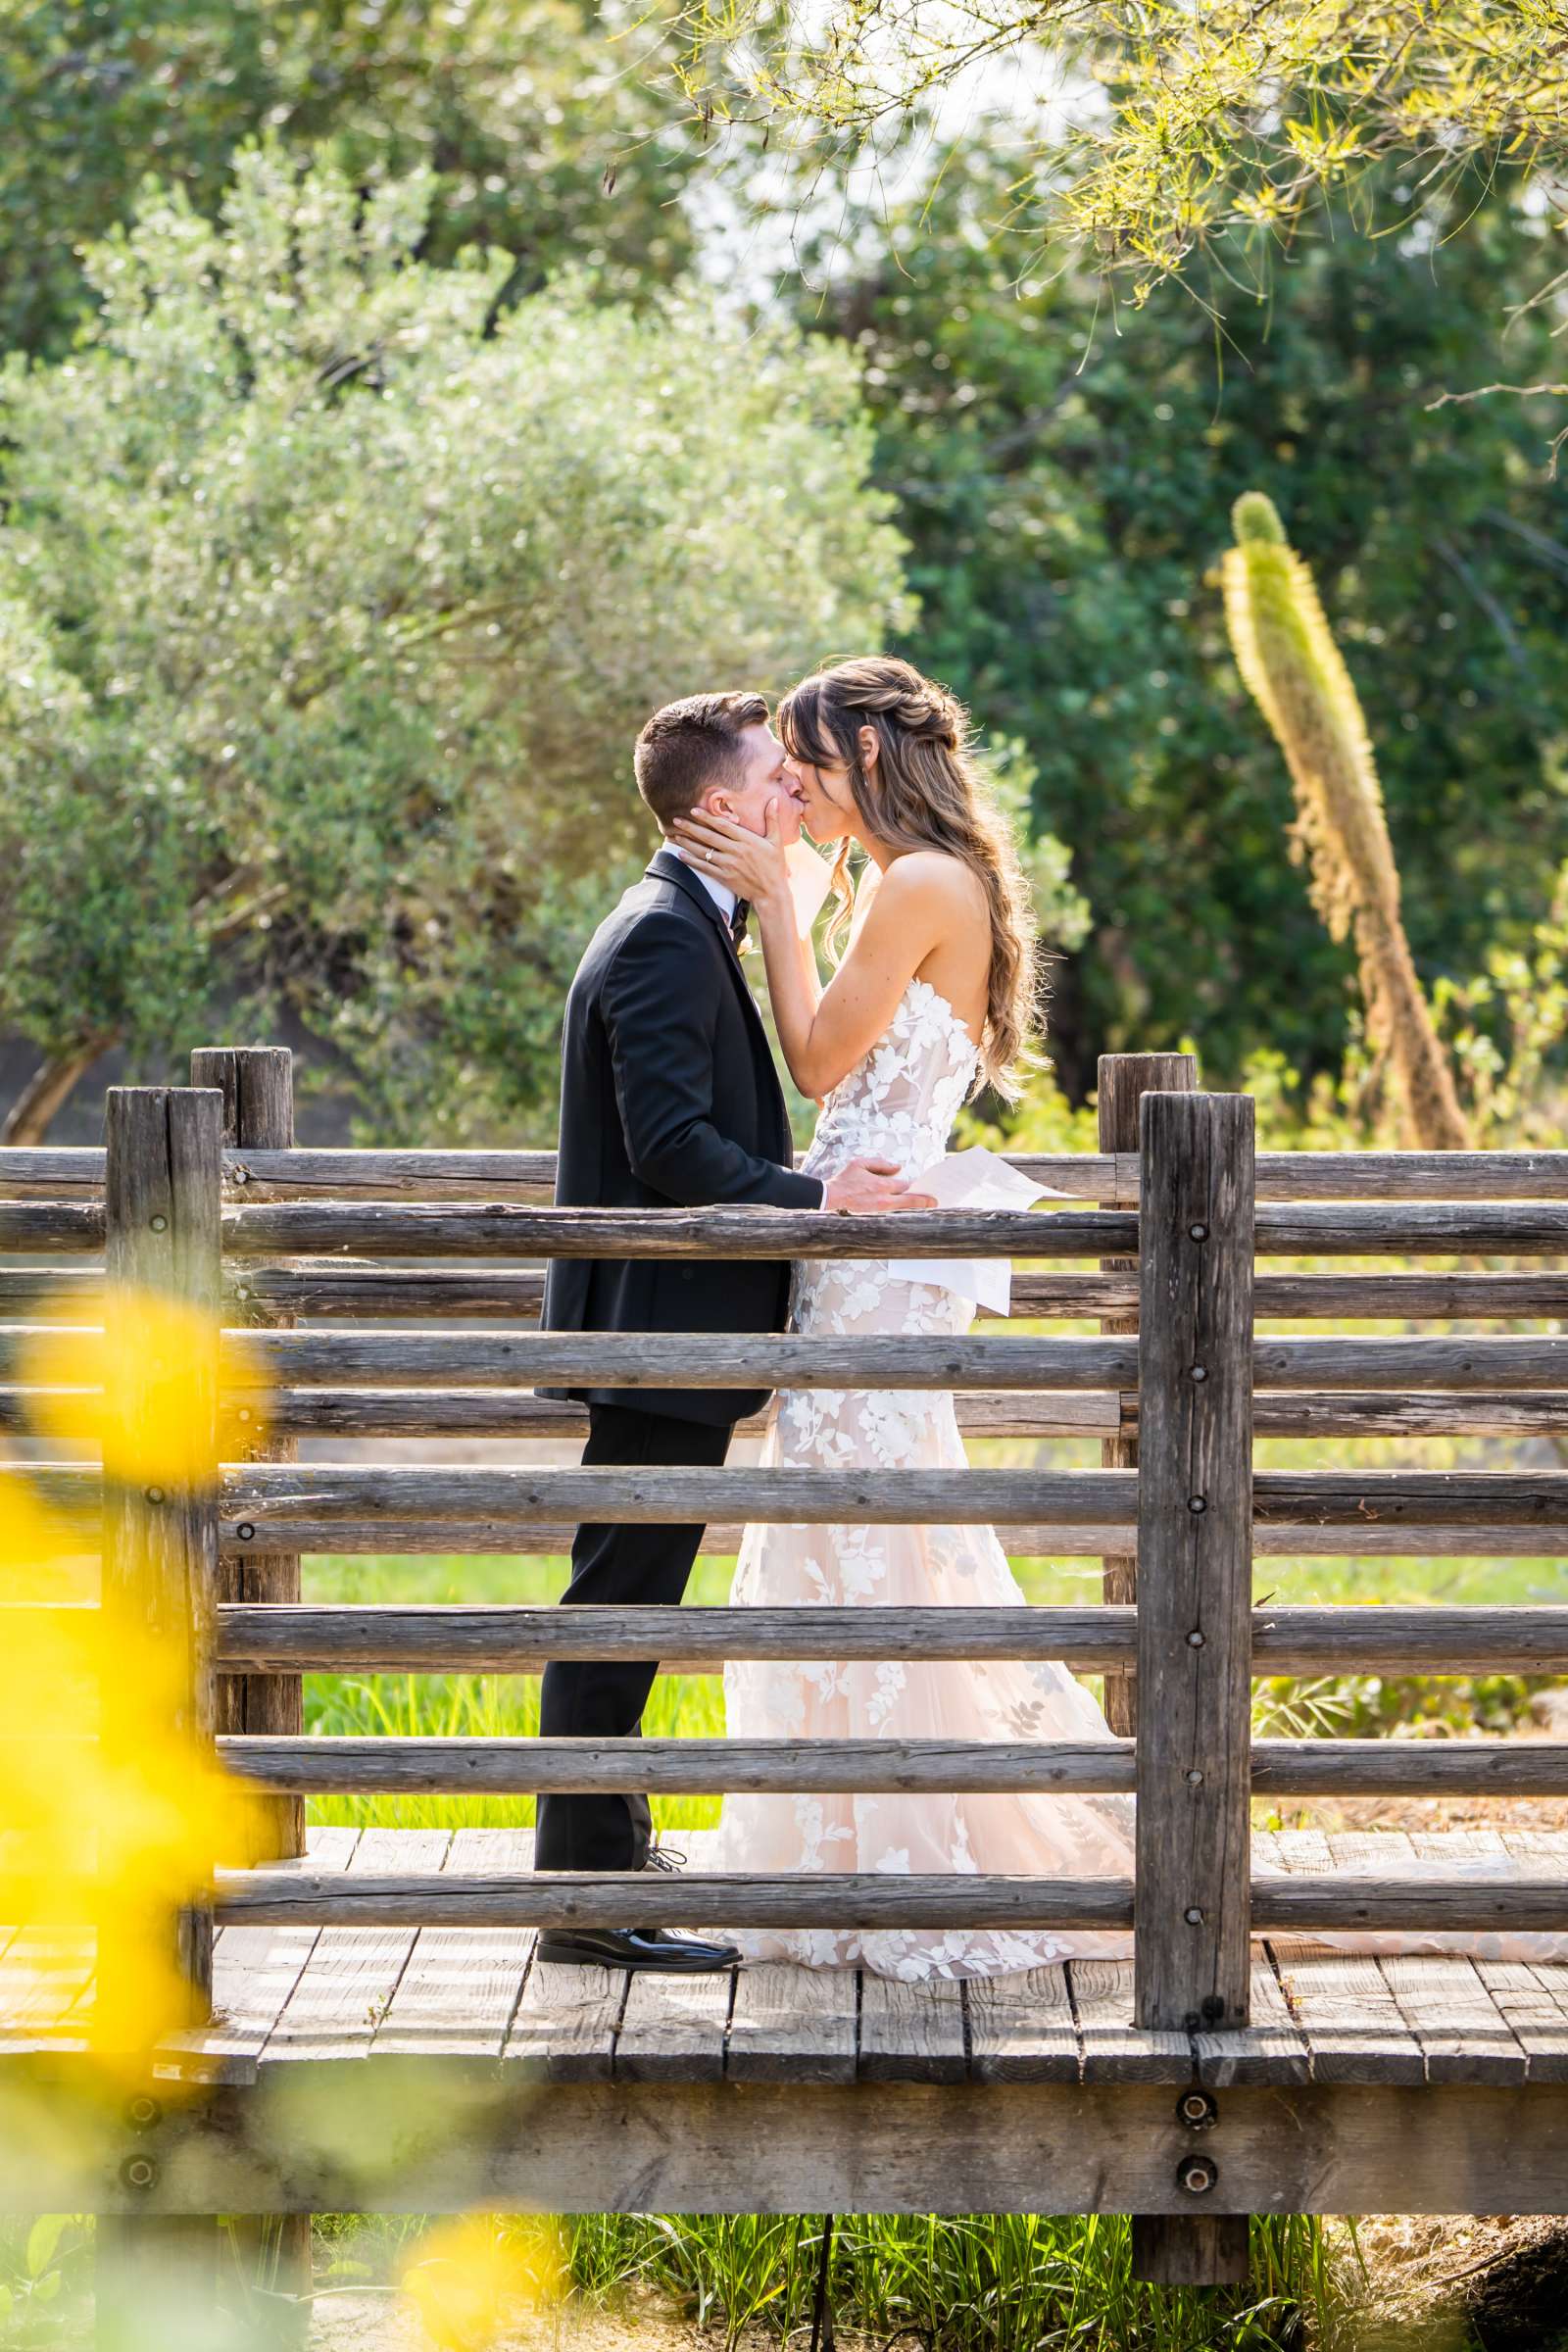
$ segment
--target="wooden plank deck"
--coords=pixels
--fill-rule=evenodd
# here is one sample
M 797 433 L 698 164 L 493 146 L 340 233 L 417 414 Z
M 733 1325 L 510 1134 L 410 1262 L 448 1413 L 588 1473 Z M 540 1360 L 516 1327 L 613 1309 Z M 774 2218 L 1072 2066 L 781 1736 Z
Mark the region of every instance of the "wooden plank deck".
M 230 2086 L 257 2082 L 282 2067 L 386 2058 L 490 2060 L 503 2076 L 573 2083 L 928 2084 L 1243 2085 L 1499 2085 L 1568 2082 L 1568 1963 L 1446 1955 L 1341 1952 L 1286 1937 L 1254 1940 L 1250 2024 L 1243 2030 L 1147 2031 L 1135 2028 L 1130 1959 L 1074 1960 L 1000 1979 L 907 1984 L 864 1971 L 814 1971 L 777 1962 L 710 1978 L 665 1980 L 537 1963 L 532 1930 L 223 1928 L 216 1941 L 214 2025 L 181 2045 L 193 2069 Z M 1422 1865 L 1461 1870 L 1467 1860 L 1568 1876 L 1568 1831 L 1284 1833 L 1255 1838 L 1255 1861 L 1263 1867 L 1377 1873 Z M 81 2048 L 91 1967 L 68 1937 L 12 1936 L 0 1967 L 0 2067 L 43 2050 Z M 446 1832 L 314 1830 L 304 1869 L 526 1870 L 532 1833 L 498 1829 Z M 687 1837 L 692 1868 L 702 1869 L 703 1837 Z
M 333 2051 L 492 2054 L 523 2072 L 562 2082 L 1069 2082 L 1108 2083 L 1502 2082 L 1568 2080 L 1568 1963 L 1504 1962 L 1433 1954 L 1375 1957 L 1282 1940 L 1254 1944 L 1251 2024 L 1244 2031 L 1146 2033 L 1133 2026 L 1131 1962 L 1087 1959 L 999 1979 L 906 1984 L 863 1971 L 815 1971 L 776 1962 L 724 1977 L 663 1980 L 534 1964 L 531 1933 L 423 1929 L 416 1937 L 357 1929 L 321 1931 L 259 2054 L 261 2066 L 304 2055 L 342 2009 L 345 1971 L 357 2003 L 381 2000 L 373 2031 Z M 1418 1862 L 1454 1867 L 1483 1854 L 1537 1872 L 1568 1869 L 1568 1833 L 1533 1833 L 1515 1853 L 1513 1833 L 1359 1833 L 1326 1838 L 1312 1832 L 1259 1838 L 1260 1856 L 1288 1869 L 1385 1872 Z M 460 1831 L 443 1859 L 463 1871 L 528 1867 L 528 1832 Z M 425 1833 L 366 1832 L 346 1867 L 432 1867 Z M 231 1930 L 218 1945 L 219 1999 L 226 1997 Z M 687 1837 L 692 1868 L 702 1869 L 702 1837 Z M 286 1938 L 291 1931 L 254 1930 L 251 1936 Z

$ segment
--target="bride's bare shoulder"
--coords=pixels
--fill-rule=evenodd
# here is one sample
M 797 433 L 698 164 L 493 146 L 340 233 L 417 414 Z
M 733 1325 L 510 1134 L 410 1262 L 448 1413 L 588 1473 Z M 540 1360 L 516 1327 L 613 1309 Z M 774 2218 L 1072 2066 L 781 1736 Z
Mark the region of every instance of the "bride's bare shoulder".
M 988 900 L 980 875 L 963 859 L 942 849 L 923 848 L 900 854 L 890 864 L 881 878 L 881 892 L 906 904 L 918 897 L 932 906 L 966 918 L 978 910 L 984 910 Z

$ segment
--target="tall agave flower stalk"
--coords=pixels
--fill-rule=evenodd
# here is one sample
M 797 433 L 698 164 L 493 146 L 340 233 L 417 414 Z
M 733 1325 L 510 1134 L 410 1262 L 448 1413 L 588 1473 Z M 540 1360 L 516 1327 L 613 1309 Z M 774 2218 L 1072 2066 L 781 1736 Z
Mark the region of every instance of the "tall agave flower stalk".
M 1297 800 L 1296 839 L 1309 858 L 1311 901 L 1335 940 L 1353 935 L 1370 1042 L 1385 1056 L 1411 1139 L 1422 1150 L 1464 1150 L 1471 1141 L 1448 1063 L 1414 968 L 1400 915 L 1400 888 L 1373 756 L 1356 691 L 1326 620 L 1310 571 L 1290 546 L 1272 501 L 1260 493 L 1247 493 L 1232 510 L 1237 543 L 1224 557 L 1223 576 L 1229 634 L 1242 675 L 1284 750 Z

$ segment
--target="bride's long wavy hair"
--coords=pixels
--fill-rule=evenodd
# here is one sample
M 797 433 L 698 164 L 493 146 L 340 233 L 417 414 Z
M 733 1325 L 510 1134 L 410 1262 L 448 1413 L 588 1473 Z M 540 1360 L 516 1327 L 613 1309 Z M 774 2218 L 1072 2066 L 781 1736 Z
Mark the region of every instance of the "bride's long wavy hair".
M 1007 821 L 997 807 L 971 747 L 968 713 L 953 695 L 899 658 L 869 655 L 828 666 L 793 688 L 779 705 L 778 733 L 791 757 L 815 767 L 845 762 L 856 810 L 867 833 L 897 852 L 935 848 L 958 858 L 986 888 L 992 938 L 987 1005 L 981 1040 L 981 1077 L 1009 1101 L 1019 1093 L 1016 1068 L 1037 1020 L 1041 973 L 1031 897 Z M 827 945 L 836 961 L 842 954 L 852 909 L 848 838 L 840 846 L 832 877 L 839 904 L 829 928 Z M 859 755 L 859 728 L 873 726 L 881 745 L 873 775 L 867 775 Z

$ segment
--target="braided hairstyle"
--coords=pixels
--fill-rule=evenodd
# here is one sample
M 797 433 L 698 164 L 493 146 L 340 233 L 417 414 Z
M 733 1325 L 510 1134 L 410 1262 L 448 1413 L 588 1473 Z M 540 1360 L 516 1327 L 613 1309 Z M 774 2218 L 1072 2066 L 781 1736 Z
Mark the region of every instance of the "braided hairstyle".
M 996 805 L 971 748 L 968 714 L 955 697 L 902 659 L 871 655 L 828 666 L 790 690 L 779 707 L 776 726 L 790 756 L 815 767 L 845 762 L 856 810 L 867 833 L 894 851 L 938 849 L 960 859 L 981 879 L 988 899 L 992 938 L 987 1005 L 981 1040 L 981 1076 L 1008 1100 L 1018 1093 L 1015 1069 L 1036 1020 L 1040 975 L 1031 896 L 1007 823 Z M 848 839 L 840 844 L 832 877 L 839 904 L 828 930 L 828 947 L 837 961 L 847 936 L 852 904 Z M 874 774 L 868 776 L 859 759 L 859 728 L 873 726 L 881 744 Z

